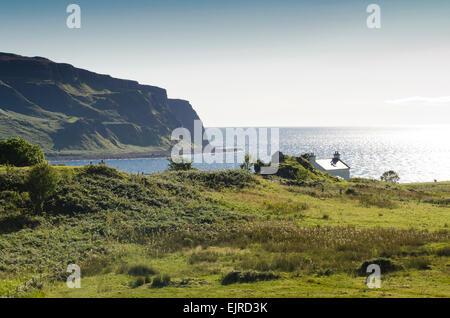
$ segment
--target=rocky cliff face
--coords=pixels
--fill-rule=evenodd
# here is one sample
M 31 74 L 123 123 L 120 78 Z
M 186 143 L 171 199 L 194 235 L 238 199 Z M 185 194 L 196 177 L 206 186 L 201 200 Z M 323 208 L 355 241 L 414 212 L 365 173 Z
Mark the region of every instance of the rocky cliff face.
M 187 129 L 191 132 L 192 143 L 197 143 L 197 141 L 194 141 L 194 132 L 195 130 L 194 125 L 194 121 L 198 119 L 201 123 L 201 120 L 189 101 L 178 99 L 168 99 L 169 107 L 183 127 Z M 201 136 L 205 137 L 205 130 L 202 123 L 201 126 Z M 204 146 L 208 144 L 208 140 L 206 138 L 202 140 L 202 145 Z
M 152 151 L 169 149 L 172 144 L 170 137 L 172 130 L 178 127 L 193 129 L 193 122 L 199 118 L 188 101 L 168 99 L 166 90 L 154 86 L 142 85 L 135 81 L 118 79 L 74 67 L 68 64 L 55 63 L 47 59 L 39 57 L 25 57 L 12 54 L 0 53 L 0 139 L 18 136 L 41 145 L 48 154 L 119 153 Z

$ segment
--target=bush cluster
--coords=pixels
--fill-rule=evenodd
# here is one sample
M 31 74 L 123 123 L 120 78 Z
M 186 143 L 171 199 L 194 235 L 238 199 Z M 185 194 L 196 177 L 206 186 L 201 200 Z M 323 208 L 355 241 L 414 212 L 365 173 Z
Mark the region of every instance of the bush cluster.
M 238 271 L 231 271 L 225 275 L 221 280 L 221 285 L 227 285 L 235 283 L 248 283 L 260 281 L 265 281 L 278 279 L 280 276 L 272 272 L 245 271 L 244 272 Z
M 30 166 L 42 163 L 45 161 L 45 156 L 39 145 L 33 145 L 21 138 L 15 137 L 9 139 L 0 141 L 0 164 L 17 166 L 19 167 Z

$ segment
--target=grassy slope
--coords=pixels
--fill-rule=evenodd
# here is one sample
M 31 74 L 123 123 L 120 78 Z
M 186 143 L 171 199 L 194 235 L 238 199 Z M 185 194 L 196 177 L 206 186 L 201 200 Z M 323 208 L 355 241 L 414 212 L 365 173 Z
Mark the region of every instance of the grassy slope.
M 174 118 L 164 118 L 170 115 L 158 111 L 152 103 L 147 101 L 156 121 L 148 124 L 154 131 L 149 135 L 145 135 L 145 140 L 152 140 L 152 144 L 141 145 L 135 143 L 121 142 L 121 138 L 131 133 L 122 127 L 132 127 L 132 133 L 136 133 L 132 141 L 137 143 L 142 131 L 142 127 L 127 119 L 127 115 L 120 114 L 115 107 L 121 106 L 122 111 L 137 102 L 132 98 L 138 98 L 139 101 L 146 100 L 147 96 L 138 90 L 131 92 L 113 92 L 107 89 L 98 91 L 84 83 L 62 83 L 50 80 L 36 80 L 33 85 L 54 88 L 48 93 L 50 102 L 64 106 L 64 108 L 48 110 L 42 105 L 34 105 L 32 114 L 30 109 L 17 109 L 19 105 L 26 103 L 25 97 L 16 95 L 6 103 L 0 106 L 0 140 L 12 137 L 21 137 L 34 144 L 39 144 L 47 155 L 72 155 L 113 154 L 123 154 L 133 152 L 147 152 L 167 150 L 172 142 L 168 139 L 170 130 L 161 128 L 160 120 L 174 120 Z M 92 122 L 83 128 L 73 129 L 69 132 L 64 133 L 64 127 L 74 123 L 80 119 L 97 120 L 96 127 Z M 75 105 L 82 110 L 74 116 L 69 110 Z M 117 103 L 112 96 L 124 94 L 123 100 Z M 8 87 L 12 90 L 14 89 L 0 80 L 0 88 Z M 99 101 L 108 105 L 97 107 L 93 106 Z M 58 96 L 67 98 L 57 102 L 51 98 L 58 98 Z M 105 132 L 104 129 L 114 127 L 114 132 Z M 31 79 L 24 80 L 27 84 L 31 85 Z M 36 106 L 42 106 L 42 109 Z
M 450 221 L 450 183 L 391 185 L 359 179 L 352 182 L 326 183 L 324 187 L 284 185 L 277 180 L 270 181 L 241 172 L 190 172 L 155 174 L 144 177 L 106 171 L 57 167 L 66 176 L 59 192 L 46 207 L 49 215 L 45 217 L 31 216 L 20 219 L 27 202 L 17 202 L 15 209 L 0 211 L 0 246 L 2 250 L 0 261 L 0 294 L 20 296 L 73 297 L 338 297 L 450 297 L 450 242 L 448 228 Z M 382 289 L 372 290 L 367 288 L 364 276 L 359 276 L 354 270 L 365 260 L 380 256 L 389 257 L 404 269 L 382 275 Z M 281 275 L 279 280 L 221 286 L 220 277 L 234 269 L 243 270 L 273 271 Z M 137 276 L 129 275 L 127 267 L 140 265 L 171 277 L 171 284 L 163 288 L 151 288 L 149 283 L 136 287 Z M 71 261 L 81 265 L 83 277 L 81 289 L 68 289 L 64 282 L 65 268 Z M 11 222 L 26 224 L 11 231 Z M 149 274 L 150 280 L 158 274 Z

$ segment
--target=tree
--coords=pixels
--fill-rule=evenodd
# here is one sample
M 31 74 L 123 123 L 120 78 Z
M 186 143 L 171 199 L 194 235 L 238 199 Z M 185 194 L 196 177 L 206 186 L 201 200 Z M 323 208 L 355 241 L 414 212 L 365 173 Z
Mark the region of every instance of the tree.
M 40 163 L 34 166 L 29 172 L 26 183 L 30 198 L 33 204 L 35 213 L 39 214 L 43 211 L 43 207 L 44 203 L 55 191 L 58 183 L 59 177 L 55 169 L 47 163 L 45 161 L 44 163 Z
M 181 160 L 179 161 L 175 161 L 170 157 L 168 157 L 167 160 L 169 161 L 168 170 L 173 171 L 185 171 L 193 169 L 196 169 L 192 167 L 192 162 L 186 159 L 181 158 Z
M 30 166 L 35 165 L 41 163 L 45 161 L 45 157 L 39 145 L 33 145 L 29 143 L 23 139 L 18 137 L 14 137 L 6 140 L 0 141 L 0 164 L 7 164 L 17 166 Z
M 254 161 L 253 167 L 256 174 L 260 174 L 261 170 L 261 169 L 265 164 L 259 159 L 257 159 L 255 163 Z
M 384 172 L 380 178 L 383 181 L 394 184 L 398 183 L 398 182 L 400 179 L 399 175 L 394 171 L 393 170 L 389 170 L 389 171 Z
M 240 167 L 242 170 L 251 171 L 251 169 L 254 165 L 255 164 L 251 162 L 251 158 L 250 155 L 246 154 L 244 158 L 244 162 L 240 165 Z

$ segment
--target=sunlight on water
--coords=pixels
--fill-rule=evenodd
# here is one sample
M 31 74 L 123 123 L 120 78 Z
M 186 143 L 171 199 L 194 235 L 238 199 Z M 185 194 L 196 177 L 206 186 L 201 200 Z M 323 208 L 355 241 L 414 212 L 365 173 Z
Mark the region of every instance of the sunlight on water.
M 395 170 L 400 176 L 402 182 L 418 182 L 438 180 L 439 181 L 450 180 L 450 126 L 444 127 L 364 128 L 280 128 L 280 151 L 292 155 L 298 155 L 308 152 L 315 152 L 318 158 L 330 158 L 336 149 L 341 153 L 343 161 L 351 165 L 351 177 L 378 178 L 385 170 Z M 163 158 L 139 159 L 105 160 L 106 164 L 121 170 L 133 173 L 151 173 L 167 169 L 167 161 Z M 194 164 L 198 169 L 231 169 L 240 167 L 237 158 L 234 163 Z M 52 162 L 52 164 L 84 165 L 90 162 L 98 163 L 98 161 L 86 160 L 82 161 L 64 161 Z M 234 157 L 242 157 L 241 154 Z M 243 145 L 236 145 L 242 148 Z
M 431 128 L 426 127 L 414 128 L 289 128 L 281 130 L 281 149 L 290 154 L 296 154 L 311 151 L 315 152 L 318 157 L 330 157 L 336 149 L 342 154 L 342 159 L 352 167 L 351 175 L 355 177 L 378 178 L 386 170 L 394 170 L 398 172 L 401 178 L 401 182 L 411 182 L 441 180 L 450 180 L 450 127 Z

